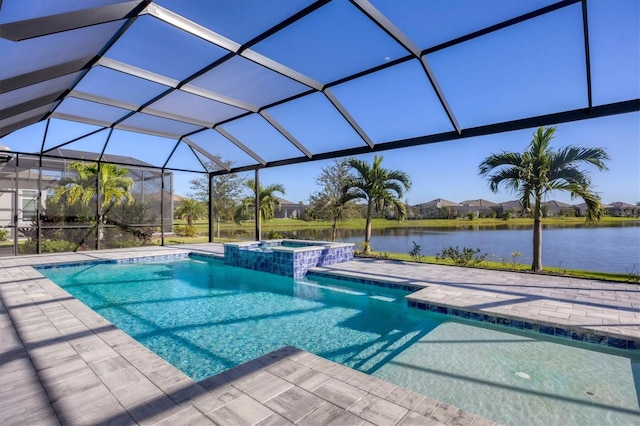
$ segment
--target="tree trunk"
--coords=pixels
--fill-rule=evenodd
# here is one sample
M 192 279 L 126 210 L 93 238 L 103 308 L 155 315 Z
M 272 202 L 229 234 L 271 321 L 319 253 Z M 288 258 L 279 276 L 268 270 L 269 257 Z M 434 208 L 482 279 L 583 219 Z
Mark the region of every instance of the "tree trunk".
M 372 208 L 373 206 L 371 201 L 369 201 L 367 208 L 366 222 L 365 231 L 365 237 L 364 246 L 363 250 L 365 254 L 370 254 L 371 250 L 370 240 L 371 238 L 371 222 Z
M 332 226 L 331 237 L 330 241 L 333 242 L 335 242 L 337 230 L 337 218 L 338 217 L 334 216 Z
M 533 257 L 531 270 L 534 272 L 540 272 L 543 270 L 542 263 L 542 231 L 540 202 L 540 198 L 536 196 L 534 211 L 533 213 L 534 217 L 533 242 Z
M 220 232 L 221 220 L 219 215 L 218 214 L 217 221 L 217 237 L 219 240 L 220 236 Z

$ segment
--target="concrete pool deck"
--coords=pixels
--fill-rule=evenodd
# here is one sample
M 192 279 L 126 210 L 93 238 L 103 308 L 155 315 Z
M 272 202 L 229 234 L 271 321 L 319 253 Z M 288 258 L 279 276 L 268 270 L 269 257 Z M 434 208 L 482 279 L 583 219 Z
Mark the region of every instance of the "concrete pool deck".
M 35 265 L 178 254 L 199 251 L 222 255 L 222 244 L 199 244 L 176 247 L 156 247 L 4 258 L 0 259 L 0 413 L 4 425 L 43 424 L 149 424 L 182 425 L 216 424 L 227 425 L 322 425 L 331 423 L 343 425 L 405 425 L 414 424 L 489 425 L 491 421 L 292 347 L 283 348 L 197 384 L 33 269 Z M 324 267 L 318 271 L 366 279 L 405 283 L 425 288 L 410 296 L 418 303 L 432 303 L 516 318 L 529 318 L 538 323 L 596 331 L 640 343 L 640 286 L 577 279 L 366 259 L 357 259 L 352 262 Z

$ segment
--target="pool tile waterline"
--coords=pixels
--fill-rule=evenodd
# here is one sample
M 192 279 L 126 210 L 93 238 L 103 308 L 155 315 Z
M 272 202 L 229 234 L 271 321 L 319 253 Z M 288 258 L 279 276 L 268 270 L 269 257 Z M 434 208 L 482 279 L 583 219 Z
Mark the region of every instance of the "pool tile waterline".
M 464 310 L 431 303 L 420 302 L 413 300 L 407 300 L 408 307 L 471 320 L 504 326 L 521 330 L 536 332 L 541 334 L 559 337 L 582 342 L 597 344 L 619 349 L 636 350 L 640 350 L 640 342 L 636 341 L 617 338 L 587 331 L 573 330 L 560 327 L 513 319 Z

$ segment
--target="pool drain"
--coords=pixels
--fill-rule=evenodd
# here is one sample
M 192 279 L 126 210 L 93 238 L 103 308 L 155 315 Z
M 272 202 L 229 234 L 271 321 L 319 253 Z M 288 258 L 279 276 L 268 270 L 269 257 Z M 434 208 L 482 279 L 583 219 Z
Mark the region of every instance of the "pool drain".
M 530 380 L 531 378 L 532 377 L 528 374 L 524 372 L 519 371 L 515 373 L 516 376 L 523 379 Z
M 595 394 L 595 392 L 591 391 L 585 391 L 585 394 L 590 396 L 594 396 Z

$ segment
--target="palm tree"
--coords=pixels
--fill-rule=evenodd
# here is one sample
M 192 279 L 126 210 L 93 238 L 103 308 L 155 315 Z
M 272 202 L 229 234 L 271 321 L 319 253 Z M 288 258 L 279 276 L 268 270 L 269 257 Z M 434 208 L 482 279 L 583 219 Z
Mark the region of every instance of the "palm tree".
M 257 191 L 260 209 L 260 214 L 258 218 L 256 218 L 257 221 L 270 219 L 274 217 L 276 209 L 280 207 L 280 199 L 275 195 L 276 191 L 284 195 L 286 190 L 282 184 L 272 184 L 265 187 L 258 185 Z M 252 191 L 253 195 L 245 198 L 243 201 L 243 206 L 245 211 L 250 209 L 255 206 L 255 201 L 256 189 L 255 180 L 251 179 L 246 182 L 246 186 Z
M 100 195 L 100 209 L 102 216 L 98 218 L 99 222 L 104 217 L 111 207 L 130 203 L 134 200 L 130 192 L 134 183 L 128 175 L 128 170 L 109 163 L 93 163 L 87 164 L 80 162 L 73 162 L 68 165 L 68 170 L 75 171 L 76 175 L 62 179 L 58 187 L 52 197 L 52 201 L 58 202 L 63 196 L 70 205 L 79 204 L 86 207 Z
M 404 218 L 406 214 L 406 207 L 402 200 L 405 190 L 409 190 L 411 185 L 410 177 L 405 172 L 394 170 L 388 170 L 381 167 L 383 156 L 375 156 L 372 165 L 364 161 L 354 158 L 349 159 L 349 166 L 358 174 L 351 177 L 344 189 L 344 202 L 363 198 L 367 203 L 365 238 L 363 250 L 366 255 L 372 250 L 370 244 L 371 236 L 371 220 L 373 211 L 380 212 L 384 211 L 387 206 L 394 206 L 400 219 Z
M 180 205 L 176 208 L 175 215 L 178 219 L 186 219 L 188 226 L 193 226 L 193 221 L 205 217 L 208 213 L 206 205 L 202 202 L 191 198 L 187 198 L 182 201 Z
M 537 272 L 542 271 L 541 249 L 542 245 L 541 204 L 547 194 L 556 190 L 569 192 L 572 199 L 578 197 L 583 199 L 586 205 L 586 223 L 590 224 L 599 220 L 602 213 L 602 204 L 599 196 L 592 191 L 590 178 L 586 172 L 578 168 L 583 163 L 592 165 L 601 171 L 608 170 L 604 162 L 610 158 L 603 148 L 585 148 L 570 146 L 557 151 L 552 150 L 549 146 L 555 132 L 555 127 L 538 127 L 525 153 L 504 152 L 487 157 L 479 166 L 480 175 L 487 177 L 492 191 L 497 193 L 501 184 L 518 194 L 523 211 L 530 213 L 534 218 L 532 271 Z

